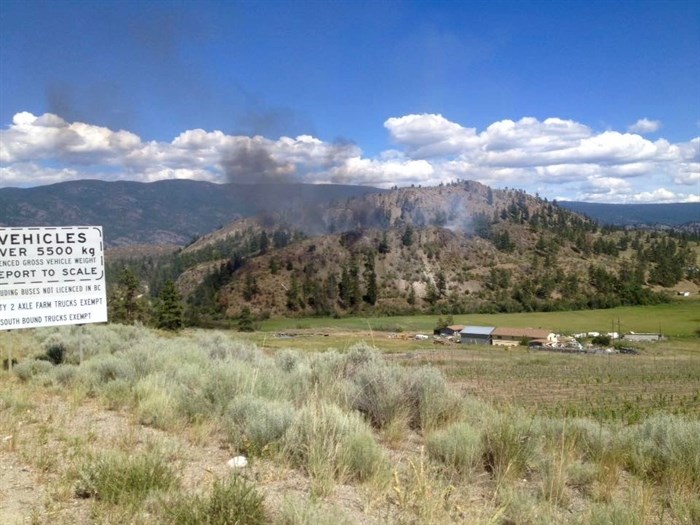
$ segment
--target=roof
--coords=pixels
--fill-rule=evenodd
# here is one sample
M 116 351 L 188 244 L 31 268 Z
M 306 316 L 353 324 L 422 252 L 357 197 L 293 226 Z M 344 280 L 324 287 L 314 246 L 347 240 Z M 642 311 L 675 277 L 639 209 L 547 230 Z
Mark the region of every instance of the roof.
M 465 335 L 490 335 L 495 329 L 495 327 L 489 326 L 465 326 L 460 332 L 460 334 Z
M 496 336 L 520 338 L 541 339 L 547 339 L 551 332 L 543 329 L 519 328 L 498 327 L 493 331 L 492 335 Z
M 462 330 L 464 327 L 464 325 L 449 325 L 451 326 L 447 326 L 446 328 L 457 332 Z

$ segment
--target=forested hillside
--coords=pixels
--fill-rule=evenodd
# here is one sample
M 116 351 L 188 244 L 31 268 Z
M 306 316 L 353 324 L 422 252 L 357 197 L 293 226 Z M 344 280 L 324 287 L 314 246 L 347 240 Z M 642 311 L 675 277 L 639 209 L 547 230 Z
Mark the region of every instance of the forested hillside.
M 603 226 L 552 203 L 517 190 L 494 190 L 468 180 L 431 188 L 406 188 L 333 202 L 328 205 L 237 221 L 201 238 L 175 254 L 162 259 L 144 258 L 110 266 L 111 281 L 123 283 L 113 287 L 113 302 L 118 302 L 129 273 L 152 298 L 158 296 L 167 280 L 173 280 L 186 303 L 187 319 L 194 324 L 249 316 L 366 314 L 500 312 L 611 307 L 667 301 L 671 288 L 681 282 L 698 290 L 697 238 L 684 233 L 626 230 Z

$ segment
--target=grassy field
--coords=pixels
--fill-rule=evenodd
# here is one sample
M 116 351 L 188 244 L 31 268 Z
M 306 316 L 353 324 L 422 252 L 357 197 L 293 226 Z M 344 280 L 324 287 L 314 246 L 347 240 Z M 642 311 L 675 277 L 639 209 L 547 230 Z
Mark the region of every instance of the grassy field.
M 453 316 L 454 324 L 475 325 L 544 328 L 561 333 L 572 333 L 592 331 L 606 332 L 618 330 L 618 325 L 622 332 L 660 332 L 670 337 L 696 337 L 700 324 L 700 300 L 693 298 L 660 305 L 628 307 L 603 310 L 591 310 L 556 312 L 543 312 L 508 314 L 474 314 Z M 351 317 L 338 319 L 328 318 L 272 319 L 261 322 L 261 330 L 270 332 L 292 329 L 319 329 L 391 331 L 407 331 L 431 333 L 438 319 L 438 315 L 416 315 L 377 318 Z

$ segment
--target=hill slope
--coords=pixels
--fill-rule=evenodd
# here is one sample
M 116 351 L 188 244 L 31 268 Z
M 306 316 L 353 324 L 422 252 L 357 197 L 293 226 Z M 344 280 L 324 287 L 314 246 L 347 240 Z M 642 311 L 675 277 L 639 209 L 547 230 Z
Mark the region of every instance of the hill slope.
M 180 288 L 197 306 L 206 305 L 220 315 L 237 317 L 246 306 L 256 315 L 373 313 L 394 314 L 422 311 L 452 313 L 592 308 L 661 301 L 649 286 L 671 287 L 685 277 L 684 271 L 698 261 L 685 241 L 679 242 L 663 234 L 601 230 L 593 221 L 518 190 L 493 190 L 478 183 L 467 181 L 430 188 L 405 188 L 351 199 L 310 210 L 238 221 L 206 236 L 180 252 L 181 261 L 189 261 L 179 279 Z M 310 224 L 311 215 L 318 234 L 311 237 L 293 232 Z

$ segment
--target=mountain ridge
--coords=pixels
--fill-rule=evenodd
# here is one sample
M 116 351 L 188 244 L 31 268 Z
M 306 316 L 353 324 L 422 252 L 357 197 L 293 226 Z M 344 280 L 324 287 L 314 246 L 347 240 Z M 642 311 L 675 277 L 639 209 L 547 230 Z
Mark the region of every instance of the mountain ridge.
M 328 220 L 322 216 L 328 202 L 335 200 L 335 224 L 322 226 L 332 230 L 353 229 L 352 222 L 374 213 L 378 222 L 386 220 L 374 210 L 352 209 L 347 200 L 367 194 L 385 194 L 389 191 L 368 186 L 292 184 L 218 184 L 210 182 L 179 179 L 146 183 L 130 181 L 105 181 L 86 179 L 30 188 L 0 188 L 0 225 L 9 226 L 83 225 L 88 224 L 103 224 L 107 247 L 113 247 L 150 244 L 184 246 L 196 239 L 241 218 L 296 209 L 305 230 L 310 233 L 317 233 L 319 221 Z M 700 203 L 644 204 L 610 204 L 563 201 L 558 206 L 583 214 L 603 224 L 651 227 L 661 226 L 675 228 L 690 222 L 694 232 L 700 219 Z

